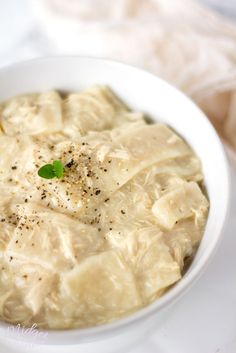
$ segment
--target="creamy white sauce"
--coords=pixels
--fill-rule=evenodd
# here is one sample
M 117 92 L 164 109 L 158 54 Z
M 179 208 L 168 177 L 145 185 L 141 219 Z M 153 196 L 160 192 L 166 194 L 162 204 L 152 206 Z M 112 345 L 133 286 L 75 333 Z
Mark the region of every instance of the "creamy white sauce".
M 147 124 L 142 114 L 130 111 L 108 88 L 99 86 L 82 92 L 69 94 L 62 98 L 56 91 L 17 97 L 0 104 L 0 267 L 0 318 L 11 323 L 29 325 L 36 323 L 39 327 L 57 329 L 92 326 L 111 321 L 145 306 L 162 295 L 172 285 L 181 279 L 186 259 L 194 255 L 203 234 L 209 206 L 201 187 L 203 178 L 200 161 L 185 141 L 164 124 Z M 38 177 L 38 168 L 59 159 L 65 165 L 63 178 L 45 179 Z

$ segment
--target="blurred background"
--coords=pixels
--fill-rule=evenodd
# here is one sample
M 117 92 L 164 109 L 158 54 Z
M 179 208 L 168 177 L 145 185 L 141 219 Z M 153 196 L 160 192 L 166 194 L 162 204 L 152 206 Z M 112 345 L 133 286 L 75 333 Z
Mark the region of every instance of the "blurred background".
M 87 30 L 91 32 L 96 29 L 91 26 L 106 26 L 119 25 L 119 21 L 124 20 L 125 15 L 135 2 L 128 0 L 57 0 L 0 0 L 0 66 L 8 64 L 17 61 L 35 57 L 60 53 L 98 54 L 97 55 L 103 54 L 97 39 L 95 44 L 94 33 L 91 33 L 93 49 L 91 51 L 91 43 L 88 43 L 87 38 L 81 38 L 79 25 L 84 33 Z M 236 21 L 236 0 L 195 0 L 213 9 L 217 12 L 233 21 Z M 167 6 L 175 8 L 175 0 L 166 1 Z M 150 18 L 150 14 L 146 8 L 142 17 Z M 144 1 L 137 1 L 141 3 L 140 13 L 145 8 Z M 155 2 L 147 0 L 150 4 L 151 8 Z M 183 6 L 186 6 L 186 1 L 183 1 Z M 87 42 L 87 46 L 85 45 L 84 41 Z

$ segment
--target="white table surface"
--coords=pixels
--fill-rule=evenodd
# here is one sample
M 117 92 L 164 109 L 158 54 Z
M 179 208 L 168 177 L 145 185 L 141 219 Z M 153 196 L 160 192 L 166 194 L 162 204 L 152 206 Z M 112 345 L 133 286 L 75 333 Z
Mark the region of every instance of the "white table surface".
M 231 216 L 224 234 L 224 238 L 214 259 L 200 280 L 181 301 L 177 306 L 173 316 L 163 327 L 160 331 L 153 334 L 135 347 L 125 353 L 236 353 L 236 217 L 236 174 L 232 171 L 234 179 Z M 14 62 L 54 53 L 54 49 L 32 16 L 27 0 L 0 0 L 0 66 Z M 72 345 L 70 349 L 63 347 L 40 347 L 17 344 L 9 340 L 0 338 L 0 353 L 36 353 L 44 351 L 51 353 L 78 352 L 78 347 Z M 226 15 L 236 18 L 236 0 L 200 0 L 209 4 Z

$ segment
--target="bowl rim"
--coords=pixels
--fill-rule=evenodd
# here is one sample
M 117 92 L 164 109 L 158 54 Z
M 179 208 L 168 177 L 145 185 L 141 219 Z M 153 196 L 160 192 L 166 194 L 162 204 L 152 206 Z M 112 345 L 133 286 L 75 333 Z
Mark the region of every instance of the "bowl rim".
M 157 313 L 157 312 L 168 308 L 183 296 L 201 276 L 212 259 L 222 238 L 224 227 L 229 214 L 231 181 L 230 175 L 230 171 L 225 150 L 219 137 L 215 129 L 209 120 L 200 108 L 183 92 L 168 82 L 154 74 L 130 64 L 125 63 L 121 61 L 102 58 L 94 56 L 72 55 L 56 55 L 54 56 L 45 56 L 2 66 L 0 69 L 0 75 L 5 74 L 13 69 L 20 69 L 32 64 L 36 64 L 42 62 L 46 63 L 49 61 L 60 61 L 62 62 L 70 60 L 86 61 L 91 63 L 96 62 L 105 66 L 108 65 L 113 66 L 114 69 L 119 68 L 122 70 L 131 70 L 136 73 L 148 76 L 163 85 L 174 93 L 188 101 L 196 112 L 198 112 L 199 117 L 211 133 L 220 153 L 223 164 L 221 168 L 224 174 L 225 187 L 224 200 L 224 206 L 221 218 L 221 223 L 217 235 L 211 245 L 202 256 L 201 261 L 194 264 L 191 273 L 187 273 L 173 288 L 160 298 L 147 306 L 112 322 L 87 328 L 79 328 L 64 330 L 45 330 L 48 334 L 45 344 L 53 344 L 58 341 L 60 341 L 62 337 L 67 340 L 66 345 L 72 339 L 71 345 L 74 341 L 76 336 L 78 343 L 88 342 L 88 340 L 94 340 L 103 339 L 105 336 L 117 333 L 128 326 L 133 325 Z M 4 333 L 10 325 L 6 322 L 0 321 L 0 334 Z M 20 340 L 28 341 L 28 338 L 21 336 Z

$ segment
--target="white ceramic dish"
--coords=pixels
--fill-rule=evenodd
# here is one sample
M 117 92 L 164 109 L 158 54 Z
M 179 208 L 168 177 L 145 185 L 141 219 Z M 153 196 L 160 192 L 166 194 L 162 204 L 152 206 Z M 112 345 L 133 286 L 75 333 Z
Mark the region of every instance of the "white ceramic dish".
M 144 111 L 155 120 L 165 122 L 174 128 L 193 148 L 201 159 L 205 178 L 205 182 L 211 205 L 207 224 L 204 236 L 195 258 L 190 268 L 180 282 L 161 298 L 145 308 L 129 316 L 112 323 L 86 329 L 62 331 L 49 331 L 41 344 L 65 344 L 86 343 L 101 339 L 106 346 L 111 345 L 109 352 L 117 349 L 120 344 L 124 345 L 140 337 L 140 333 L 144 334 L 149 328 L 161 325 L 171 312 L 170 308 L 202 274 L 213 255 L 220 240 L 228 209 L 230 190 L 229 175 L 226 157 L 221 143 L 214 129 L 202 112 L 184 95 L 169 84 L 145 71 L 120 63 L 100 59 L 80 57 L 53 57 L 29 61 L 6 68 L 0 69 L 0 97 L 1 101 L 18 94 L 54 89 L 70 91 L 77 91 L 95 84 L 107 84 L 134 110 Z M 34 340 L 33 335 L 17 335 L 13 329 L 10 334 L 12 338 L 30 341 Z M 0 335 L 9 335 L 8 324 L 0 323 Z

